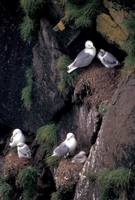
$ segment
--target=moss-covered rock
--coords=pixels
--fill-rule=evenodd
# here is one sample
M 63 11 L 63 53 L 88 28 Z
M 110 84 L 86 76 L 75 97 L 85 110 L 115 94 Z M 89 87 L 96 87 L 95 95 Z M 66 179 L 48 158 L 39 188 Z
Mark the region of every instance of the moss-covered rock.
M 105 0 L 104 3 L 105 8 L 107 9 L 109 14 L 103 13 L 99 14 L 97 18 L 97 23 L 96 28 L 99 33 L 101 33 L 102 36 L 106 38 L 106 40 L 110 43 L 114 43 L 121 47 L 122 47 L 123 43 L 127 40 L 129 34 L 125 27 L 124 26 L 124 21 L 128 16 L 128 12 L 122 8 L 120 8 L 116 3 L 114 7 L 114 3 L 111 1 Z
M 111 16 L 110 16 L 107 14 L 104 13 L 100 14 L 97 18 L 97 31 L 102 34 L 102 36 L 106 38 L 109 43 L 114 43 L 120 45 L 118 46 L 122 46 L 123 42 L 126 41 L 127 37 L 128 37 L 128 33 L 124 30 L 123 30 L 121 26 L 114 21 Z

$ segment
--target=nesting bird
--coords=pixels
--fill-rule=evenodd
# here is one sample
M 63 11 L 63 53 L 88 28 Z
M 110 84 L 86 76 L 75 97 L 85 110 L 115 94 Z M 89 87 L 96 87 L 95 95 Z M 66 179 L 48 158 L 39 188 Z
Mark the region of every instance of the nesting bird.
M 23 143 L 22 144 L 21 142 L 17 144 L 17 149 L 18 157 L 21 158 L 25 158 L 30 159 L 31 157 L 31 151 L 27 144 Z
M 72 63 L 68 66 L 67 65 L 68 71 L 66 72 L 70 73 L 76 69 L 79 68 L 85 67 L 89 65 L 92 61 L 94 58 L 96 54 L 96 49 L 93 44 L 91 40 L 90 42 L 89 40 L 85 42 L 85 49 L 84 49 L 80 52 Z
M 9 145 L 10 147 L 14 147 L 17 146 L 18 143 L 24 143 L 25 142 L 25 138 L 21 130 L 19 129 L 15 129 L 12 134 L 12 136 L 11 136 Z
M 119 61 L 110 53 L 102 49 L 100 49 L 97 55 L 98 58 L 104 66 L 108 68 L 112 68 L 116 66 L 120 65 Z
M 75 155 L 72 159 L 72 163 L 82 163 L 82 164 L 86 161 L 87 157 L 86 156 L 86 152 L 82 151 L 79 152 L 79 153 Z
M 54 149 L 52 156 L 65 157 L 69 156 L 67 155 L 72 155 L 74 152 L 76 148 L 77 144 L 77 142 L 74 134 L 72 133 L 68 133 L 65 140 L 58 146 Z

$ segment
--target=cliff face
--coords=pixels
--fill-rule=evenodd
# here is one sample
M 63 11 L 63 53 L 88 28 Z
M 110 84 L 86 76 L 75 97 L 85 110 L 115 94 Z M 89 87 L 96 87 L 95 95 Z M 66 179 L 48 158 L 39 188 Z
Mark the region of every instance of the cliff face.
M 91 147 L 88 159 L 83 168 L 80 178 L 79 184 L 78 184 L 74 200 L 83 200 L 87 199 L 92 200 L 96 199 L 96 200 L 100 199 L 99 190 L 98 186 L 96 186 L 89 182 L 88 178 L 83 175 L 87 172 L 93 172 L 91 173 L 102 171 L 103 169 L 110 168 L 125 167 L 129 168 L 134 165 L 134 146 L 135 142 L 134 131 L 134 125 L 135 121 L 134 117 L 135 107 L 135 97 L 133 93 L 133 89 L 135 84 L 135 76 L 133 75 L 126 77 L 121 82 L 117 90 L 113 96 L 112 100 L 109 106 L 109 109 L 104 119 L 97 138 L 96 143 Z
M 59 48 L 57 42 L 54 37 L 52 33 L 52 30 L 50 25 L 46 20 L 42 20 L 41 23 L 39 35 L 39 42 L 37 43 L 33 49 L 33 82 L 32 101 L 32 105 L 30 113 L 30 117 L 29 122 L 25 124 L 25 129 L 28 125 L 28 127 L 33 130 L 39 127 L 44 124 L 48 121 L 52 119 L 56 114 L 59 111 L 64 107 L 64 100 L 61 94 L 58 92 L 57 85 L 58 76 L 59 76 L 56 66 L 56 62 L 58 58 L 61 54 L 59 50 L 57 49 Z
M 73 58 L 82 49 L 82 45 L 86 39 L 89 39 L 88 34 L 80 35 L 80 31 L 73 29 L 72 38 L 65 37 L 65 41 L 60 35 L 57 39 L 51 20 L 41 19 L 40 24 L 40 29 L 38 33 L 38 40 L 34 46 L 24 44 L 20 38 L 18 28 L 20 20 L 16 21 L 18 15 L 8 14 L 8 10 L 3 7 L 2 17 L 4 18 L 0 25 L 2 29 L 0 36 L 2 41 L 0 45 L 1 52 L 0 85 L 1 83 L 0 103 L 1 101 L 0 110 L 1 116 L 0 123 L 5 124 L 11 127 L 18 127 L 26 131 L 36 132 L 37 128 L 51 121 L 56 122 L 59 142 L 63 140 L 68 132 L 74 132 L 78 141 L 77 152 L 84 149 L 89 157 L 83 167 L 78 168 L 77 174 L 75 178 L 75 185 L 78 180 L 74 200 L 96 200 L 100 199 L 99 186 L 91 183 L 85 174 L 90 173 L 97 173 L 107 168 L 113 168 L 124 167 L 131 168 L 134 164 L 134 146 L 135 142 L 134 133 L 135 129 L 134 126 L 135 120 L 134 116 L 135 108 L 135 96 L 134 92 L 135 80 L 134 74 L 127 77 L 121 81 L 120 73 L 120 69 L 107 69 L 95 58 L 92 64 L 86 68 L 78 70 L 78 74 L 74 79 L 74 84 L 71 92 L 64 96 L 57 88 L 57 84 L 60 77 L 60 72 L 56 66 L 57 59 L 65 52 L 70 54 Z M 99 47 L 111 49 L 110 43 L 117 44 L 120 48 L 129 35 L 122 25 L 123 20 L 129 15 L 126 10 L 116 8 L 110 1 L 104 1 L 104 5 L 108 11 L 100 14 L 97 18 L 94 41 L 97 46 L 97 51 Z M 46 157 L 44 147 L 36 145 L 35 135 L 33 134 L 29 142 L 32 146 L 33 160 L 38 169 L 39 174 L 38 185 L 37 199 L 50 198 L 50 193 L 55 190 L 54 181 L 50 171 L 43 161 Z M 21 97 L 21 92 L 26 83 L 25 73 L 31 64 L 31 67 L 33 76 L 32 81 L 32 91 L 31 106 L 30 110 L 25 109 Z M 57 171 L 58 179 L 62 184 L 61 175 L 64 174 L 63 177 L 68 173 L 61 163 Z M 100 42 L 97 31 L 104 37 L 108 44 L 105 46 L 104 41 Z M 70 160 L 63 162 L 65 167 L 67 162 L 70 170 Z M 116 56 L 119 51 L 115 45 L 114 49 Z M 4 141 L 1 146 L 2 151 L 6 143 Z M 71 169 L 69 180 L 73 178 Z M 9 149 L 7 146 L 5 152 Z M 53 8 L 55 11 L 55 3 Z M 63 17 L 63 9 L 61 15 Z M 59 43 L 61 39 L 63 43 Z M 65 46 L 70 48 L 64 48 Z M 81 168 L 82 170 L 79 176 Z

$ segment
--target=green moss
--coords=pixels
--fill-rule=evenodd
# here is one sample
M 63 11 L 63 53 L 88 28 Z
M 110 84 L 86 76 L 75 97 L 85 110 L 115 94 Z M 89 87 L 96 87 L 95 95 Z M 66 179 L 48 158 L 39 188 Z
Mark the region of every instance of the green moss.
M 59 188 L 58 188 L 56 192 L 52 193 L 51 198 L 51 200 L 68 200 L 73 199 L 74 192 L 75 188 L 75 185 L 73 184 L 69 185 L 68 186 L 64 185 Z
M 89 27 L 92 26 L 95 19 L 97 15 L 101 10 L 101 1 L 99 0 L 100 1 L 90 0 L 92 1 L 87 0 L 83 5 L 79 5 L 71 3 L 72 2 L 67 1 L 65 8 L 65 17 L 66 21 L 74 21 L 76 27 L 79 28 Z
M 61 200 L 61 195 L 57 192 L 53 192 L 51 195 L 51 200 Z
M 98 109 L 99 113 L 103 115 L 107 112 L 108 108 L 107 107 L 107 103 L 103 102 L 99 105 Z
M 29 42 L 32 40 L 33 36 L 35 36 L 37 32 L 40 19 L 43 13 L 43 12 L 46 2 L 45 0 L 20 0 L 20 4 L 25 14 L 23 21 L 20 26 L 20 31 L 22 39 L 26 42 L 26 41 Z
M 40 145 L 45 144 L 46 146 L 46 150 L 48 155 L 50 155 L 52 152 L 53 147 L 56 145 L 57 141 L 57 134 L 56 130 L 57 132 L 56 125 L 54 123 L 50 123 L 52 124 L 45 125 L 41 127 L 37 130 L 36 139 L 39 145 L 40 143 Z
M 36 15 L 40 15 L 39 14 L 44 7 L 46 2 L 45 0 L 20 0 L 21 7 L 22 7 L 25 12 L 25 14 L 31 18 L 34 18 L 38 16 Z
M 130 36 L 129 36 L 128 40 L 126 40 L 123 46 L 123 49 L 126 51 L 127 55 L 127 56 L 124 62 L 124 67 L 122 71 L 122 73 L 128 74 L 127 73 L 135 71 L 135 15 L 133 14 L 132 14 L 125 20 L 124 24 L 128 31 Z
M 26 168 L 21 170 L 18 175 L 18 181 L 23 190 L 23 200 L 32 200 L 34 196 L 36 191 L 37 179 L 37 171 L 34 167 L 30 166 Z
M 0 199 L 5 200 L 12 200 L 12 188 L 5 180 L 1 178 L 0 181 Z
M 57 64 L 56 65 L 59 71 L 60 76 L 59 78 L 59 82 L 57 84 L 58 89 L 60 92 L 65 93 L 67 89 L 70 89 L 68 88 L 73 87 L 75 76 L 76 78 L 77 73 L 75 72 L 73 72 L 70 74 L 67 73 L 67 67 L 70 63 L 71 65 L 72 60 L 67 56 L 66 55 L 62 55 L 62 57 L 61 55 L 57 61 Z
M 27 16 L 26 15 L 23 19 L 23 21 L 20 26 L 20 28 L 21 38 L 24 39 L 22 40 L 26 42 L 26 41 L 30 42 L 32 39 L 32 37 L 34 33 L 35 29 L 34 25 L 34 21 L 30 18 Z
M 24 107 L 28 110 L 30 110 L 32 101 L 31 99 L 32 91 L 32 70 L 30 69 L 29 68 L 26 72 L 26 85 L 22 90 L 21 99 L 23 102 Z
M 91 171 L 88 172 L 84 174 L 88 179 L 90 183 L 95 183 L 97 178 L 95 173 L 93 172 L 89 172 Z
M 49 168 L 53 170 L 53 169 L 58 167 L 60 159 L 59 157 L 55 156 L 49 156 L 46 160 L 46 162 L 49 167 Z
M 130 186 L 131 183 L 134 179 L 134 175 L 129 169 L 125 168 L 117 168 L 119 169 L 110 170 L 106 170 L 102 172 L 99 173 L 98 176 L 97 176 L 101 191 L 101 196 L 102 200 L 111 200 L 118 199 L 121 194 L 123 191 L 127 191 Z

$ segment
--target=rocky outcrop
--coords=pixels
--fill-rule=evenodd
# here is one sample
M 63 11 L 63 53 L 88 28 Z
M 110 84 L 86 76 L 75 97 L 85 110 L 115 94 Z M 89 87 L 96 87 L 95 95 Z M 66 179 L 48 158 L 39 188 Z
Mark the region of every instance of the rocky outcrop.
M 92 173 L 101 171 L 105 168 L 115 168 L 123 166 L 129 168 L 134 165 L 134 159 L 135 155 L 134 151 L 135 141 L 135 134 L 134 136 L 135 129 L 134 125 L 135 121 L 134 114 L 135 116 L 135 95 L 133 92 L 135 85 L 135 75 L 130 75 L 121 82 L 117 90 L 112 99 L 108 112 L 105 117 L 98 135 L 95 145 L 92 146 L 88 159 L 83 168 L 77 188 L 74 200 L 100 200 L 100 195 L 98 192 L 98 187 L 90 183 L 88 179 L 84 174 L 88 172 L 92 172 Z
M 58 49 L 57 41 L 56 41 L 54 36 L 53 36 L 51 27 L 49 23 L 45 20 L 41 20 L 41 29 L 39 33 L 39 41 L 36 45 L 33 50 L 33 83 L 32 102 L 32 106 L 31 111 L 32 113 L 30 117 L 30 121 L 25 123 L 25 127 L 37 128 L 44 124 L 48 121 L 52 119 L 57 112 L 64 106 L 64 101 L 57 89 L 57 85 L 58 73 L 56 66 L 56 61 L 60 55 L 60 51 Z
M 129 14 L 128 12 L 121 8 L 120 7 L 119 5 L 115 4 L 115 7 L 114 4 L 112 1 L 105 0 L 104 3 L 104 5 L 108 12 L 104 13 L 102 13 L 97 17 L 97 21 L 96 28 L 99 33 L 110 43 L 112 43 L 116 44 L 121 47 L 122 47 L 123 43 L 127 40 L 129 32 L 128 34 L 128 30 L 124 27 L 124 21 L 127 17 Z

